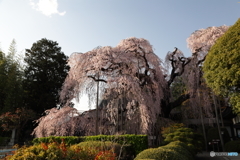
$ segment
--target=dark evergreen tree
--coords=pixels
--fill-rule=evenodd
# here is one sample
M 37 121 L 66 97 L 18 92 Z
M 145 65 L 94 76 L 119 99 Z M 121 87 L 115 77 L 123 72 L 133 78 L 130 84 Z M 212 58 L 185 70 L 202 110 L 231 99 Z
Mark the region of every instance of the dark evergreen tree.
M 4 100 L 6 96 L 5 95 L 5 91 L 6 77 L 7 77 L 5 68 L 6 64 L 5 55 L 1 50 L 0 53 L 0 104 L 1 112 L 4 107 Z
M 67 56 L 61 51 L 61 47 L 59 47 L 57 42 L 52 41 L 45 38 L 43 38 L 32 45 L 31 49 L 26 49 L 25 56 L 24 60 L 27 64 L 25 71 L 25 75 L 26 77 L 23 84 L 25 91 L 25 103 L 28 108 L 33 109 L 36 113 L 40 115 L 46 110 L 57 106 L 59 98 L 59 92 L 68 72 L 69 68 L 67 64 Z

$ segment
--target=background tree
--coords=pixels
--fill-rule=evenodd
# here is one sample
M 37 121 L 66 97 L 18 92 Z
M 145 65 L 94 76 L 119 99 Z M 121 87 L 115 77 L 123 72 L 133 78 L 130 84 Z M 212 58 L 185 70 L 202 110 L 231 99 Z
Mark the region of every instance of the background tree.
M 12 137 L 13 138 L 17 140 L 17 142 L 23 143 L 23 137 L 20 140 L 20 136 L 23 136 L 25 135 L 21 133 L 25 132 L 23 130 L 23 129 L 28 121 L 33 119 L 36 118 L 35 114 L 32 110 L 24 108 L 18 108 L 11 112 L 6 112 L 0 115 L 0 125 L 4 131 L 10 131 L 14 132 L 14 136 L 15 136 L 15 130 L 16 132 L 16 137 Z
M 211 108 L 212 102 L 211 91 L 206 86 L 202 76 L 203 76 L 202 65 L 209 50 L 213 44 L 215 44 L 216 40 L 224 34 L 228 30 L 229 26 L 221 26 L 217 27 L 209 27 L 205 29 L 201 29 L 196 31 L 191 34 L 187 41 L 188 46 L 192 53 L 192 57 L 185 57 L 181 51 L 177 49 L 174 51 L 168 53 L 165 60 L 168 68 L 171 72 L 168 77 L 168 81 L 170 85 L 173 89 L 176 82 L 176 77 L 181 77 L 182 81 L 182 85 L 184 86 L 183 92 L 179 95 L 177 100 L 170 102 L 170 108 L 174 108 L 182 104 L 182 102 L 188 99 L 190 100 L 187 106 L 188 108 L 190 105 L 191 111 L 191 118 L 195 117 L 196 118 L 200 117 L 199 112 L 200 106 L 203 107 L 203 111 L 206 117 L 211 117 L 212 111 L 212 106 Z M 187 111 L 185 107 L 182 111 Z M 204 101 L 199 102 L 203 99 Z
M 4 54 L 4 53 L 0 51 L 0 80 L 1 78 L 0 87 L 0 113 L 8 112 L 12 112 L 18 108 L 23 106 L 22 96 L 23 94 L 22 84 L 23 76 L 23 64 L 20 63 L 21 61 L 20 57 L 17 55 L 16 44 L 15 40 L 13 40 L 9 48 L 9 50 L 8 54 Z
M 202 65 L 205 60 L 209 50 L 212 46 L 212 45 L 216 43 L 217 39 L 223 35 L 227 31 L 229 27 L 224 25 L 219 27 L 209 27 L 205 29 L 201 29 L 196 31 L 187 39 L 188 45 L 192 52 L 192 56 L 193 60 L 191 62 L 186 68 L 187 72 L 184 73 L 185 80 L 187 80 L 188 88 L 193 92 L 190 102 L 192 117 L 193 118 L 201 120 L 202 127 L 202 131 L 204 136 L 205 144 L 205 149 L 207 149 L 207 139 L 205 129 L 204 118 L 211 118 L 216 117 L 216 121 L 218 122 L 218 116 L 215 104 L 214 102 L 215 96 L 211 90 L 207 87 L 204 79 L 203 78 L 204 73 L 202 69 Z M 215 105 L 215 110 L 213 109 Z M 219 126 L 219 123 L 216 124 Z M 222 139 L 221 142 L 223 145 Z
M 210 50 L 206 58 L 203 68 L 204 72 L 204 76 L 206 80 L 208 86 L 212 88 L 217 94 L 222 95 L 226 97 L 230 97 L 230 101 L 233 107 L 234 113 L 240 113 L 240 84 L 240 77 L 239 79 L 240 71 L 239 72 L 240 64 L 239 62 L 240 58 L 239 50 L 240 48 L 240 18 L 233 26 L 232 25 L 229 29 L 222 37 L 218 39 L 216 43 Z
M 69 69 L 67 65 L 67 58 L 61 50 L 61 47 L 58 46 L 58 43 L 47 39 L 43 38 L 32 45 L 31 49 L 26 49 L 25 57 L 24 61 L 25 61 L 27 65 L 25 69 L 24 89 L 26 93 L 25 96 L 25 106 L 33 110 L 39 115 L 43 113 L 46 110 L 57 106 L 59 99 L 59 92 Z
M 6 58 L 4 53 L 0 50 L 0 80 L 1 78 L 0 85 L 0 102 L 1 114 L 4 107 L 5 97 L 6 97 L 5 92 L 6 81 L 7 77 L 6 68 Z
M 3 130 L 0 134 L 2 136 L 9 136 L 10 132 L 8 131 L 13 131 L 15 136 L 15 130 L 16 132 L 16 137 L 11 137 L 14 139 L 19 140 L 19 137 L 23 135 L 23 131 L 22 130 L 30 116 L 33 120 L 34 116 L 31 110 L 27 110 L 24 108 L 23 93 L 24 95 L 22 83 L 24 75 L 23 68 L 23 63 L 21 63 L 23 59 L 17 51 L 16 44 L 15 40 L 13 40 L 10 46 L 7 55 L 0 51 L 0 108 L 0 125 Z

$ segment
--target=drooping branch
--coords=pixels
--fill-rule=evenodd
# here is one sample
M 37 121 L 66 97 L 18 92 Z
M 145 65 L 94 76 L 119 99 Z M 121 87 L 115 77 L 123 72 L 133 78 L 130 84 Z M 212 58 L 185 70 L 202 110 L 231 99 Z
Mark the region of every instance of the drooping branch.
M 175 101 L 169 103 L 171 104 L 169 105 L 171 110 L 179 106 L 184 102 L 190 98 L 190 93 L 185 93 L 187 94 L 184 94 L 178 97 Z
M 139 61 L 143 62 L 141 64 L 143 65 L 139 66 L 138 67 L 138 73 L 137 71 L 136 76 L 139 80 L 140 86 L 143 87 L 148 84 L 152 84 L 152 83 L 151 79 L 149 75 L 151 74 L 155 74 L 154 69 L 152 69 L 150 68 L 148 60 L 146 56 L 147 52 L 146 54 L 145 49 L 138 45 L 136 45 L 134 50 L 133 50 L 129 48 L 126 51 L 125 49 L 126 54 L 128 52 L 134 54 L 135 54 L 138 59 L 138 61 Z M 144 70 L 144 72 L 143 73 L 139 73 L 139 70 Z M 153 53 L 147 53 L 149 54 L 155 54 Z
M 107 81 L 106 80 L 97 78 L 93 76 L 87 76 L 87 77 L 91 78 L 95 81 L 98 82 L 96 81 L 101 82 L 107 83 Z

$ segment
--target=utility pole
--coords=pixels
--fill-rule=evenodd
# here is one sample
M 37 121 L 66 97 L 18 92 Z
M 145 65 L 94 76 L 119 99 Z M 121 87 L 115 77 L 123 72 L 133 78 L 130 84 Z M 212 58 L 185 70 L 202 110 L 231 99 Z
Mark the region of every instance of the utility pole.
M 220 115 L 222 127 L 224 127 L 224 123 L 222 115 L 221 106 L 221 105 L 219 98 L 217 102 L 219 103 L 217 103 L 219 107 Z M 224 102 L 224 104 L 225 104 L 225 103 Z
M 225 151 L 224 146 L 224 144 L 222 136 L 220 127 L 219 122 L 219 118 L 218 114 L 216 101 L 215 96 L 212 92 L 212 94 L 214 103 L 216 115 L 216 121 L 218 129 L 220 139 L 223 152 Z
M 98 114 L 98 105 L 99 91 L 99 72 L 97 75 L 97 89 L 96 102 L 96 125 L 94 126 L 96 126 L 95 130 L 95 134 L 98 135 L 99 131 L 97 130 L 99 129 L 98 118 L 99 117 Z
M 204 139 L 205 145 L 205 149 L 207 152 L 207 141 L 205 127 L 204 123 L 203 116 L 202 106 L 200 105 L 197 106 L 200 107 L 200 114 L 202 127 Z M 199 86 L 198 88 L 198 92 L 197 90 L 198 96 L 198 105 L 200 103 L 200 99 Z

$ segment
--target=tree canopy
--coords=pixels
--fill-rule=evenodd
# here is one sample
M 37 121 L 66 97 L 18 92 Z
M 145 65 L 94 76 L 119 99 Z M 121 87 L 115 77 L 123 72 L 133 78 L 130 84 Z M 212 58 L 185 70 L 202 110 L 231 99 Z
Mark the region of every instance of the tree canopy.
M 230 98 L 230 101 L 233 107 L 233 109 L 236 113 L 240 113 L 240 69 L 239 71 L 240 65 L 240 56 L 239 52 L 240 48 L 240 18 L 233 26 L 232 25 L 229 29 L 223 36 L 218 39 L 216 43 L 212 47 L 209 52 L 204 63 L 203 69 L 204 71 L 204 78 L 206 79 L 207 85 L 213 89 L 217 94 L 225 96 Z

